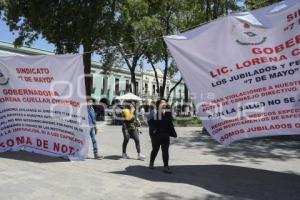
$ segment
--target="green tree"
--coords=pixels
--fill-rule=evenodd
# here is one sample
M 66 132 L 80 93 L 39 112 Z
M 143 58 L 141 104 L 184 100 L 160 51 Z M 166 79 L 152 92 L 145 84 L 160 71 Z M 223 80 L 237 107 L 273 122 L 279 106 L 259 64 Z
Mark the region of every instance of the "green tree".
M 179 0 L 159 0 L 151 2 L 150 6 L 150 12 L 152 16 L 156 18 L 159 23 L 158 27 L 155 28 L 156 39 L 148 43 L 147 48 L 147 52 L 146 57 L 149 63 L 151 63 L 153 69 L 153 63 L 162 63 L 164 70 L 163 82 L 159 92 L 160 93 L 160 97 L 164 97 L 165 94 L 166 82 L 170 65 L 172 65 L 172 57 L 171 57 L 167 47 L 163 40 L 159 38 L 166 35 L 170 35 L 178 33 L 195 27 L 198 25 L 216 18 L 229 12 L 229 10 L 237 10 L 238 8 L 237 4 L 238 0 L 188 0 L 183 1 Z
M 6 4 L 6 0 L 0 0 L 0 11 L 3 9 Z
M 114 51 L 110 51 L 102 54 L 101 64 L 102 74 L 107 75 L 111 74 L 112 72 L 116 72 L 121 68 L 120 64 L 122 64 L 118 57 L 116 56 L 116 52 Z
M 168 69 L 168 79 L 169 77 L 172 81 L 178 73 L 179 71 L 177 66 L 174 60 L 172 60 Z M 172 93 L 181 82 L 182 82 L 183 78 L 181 77 L 172 87 L 167 95 L 167 100 L 169 101 L 170 98 Z
M 270 5 L 274 4 L 275 3 L 282 1 L 280 0 L 245 0 L 245 4 L 247 9 L 250 10 L 256 9 Z
M 7 0 L 2 17 L 9 26 L 11 31 L 16 31 L 18 35 L 14 43 L 16 46 L 20 46 L 24 44 L 30 45 L 40 36 L 44 38 L 50 43 L 54 44 L 56 48 L 56 53 L 78 53 L 81 46 L 84 52 L 83 59 L 85 68 L 84 69 L 85 74 L 88 75 L 91 73 L 91 56 L 94 51 L 102 47 L 110 32 L 115 16 L 115 6 L 116 0 L 102 0 L 100 1 L 88 0 Z M 87 95 L 91 95 L 92 80 L 90 77 L 86 77 L 86 89 Z
M 159 90 L 160 97 L 164 97 L 165 94 L 166 82 L 168 74 L 168 69 L 171 62 L 170 55 L 167 47 L 162 38 L 166 35 L 174 34 L 178 30 L 175 23 L 176 19 L 176 13 L 178 13 L 183 2 L 179 0 L 158 0 L 154 1 L 150 4 L 150 12 L 155 19 L 157 23 L 156 22 L 157 27 L 155 29 L 155 33 L 156 39 L 148 43 L 147 48 L 151 49 L 151 53 L 147 55 L 148 62 L 153 63 L 161 63 L 164 69 L 163 72 L 163 81 L 161 86 L 158 86 Z
M 118 25 L 114 33 L 115 37 L 113 37 L 108 46 L 114 46 L 124 60 L 131 74 L 131 89 L 133 93 L 137 94 L 136 80 L 135 73 L 136 69 L 139 65 L 141 59 L 145 52 L 145 41 L 153 36 L 153 32 L 155 32 L 156 22 L 155 18 L 153 18 L 149 12 L 149 2 L 145 0 L 124 0 L 118 4 L 118 11 L 119 15 L 117 19 L 117 23 Z

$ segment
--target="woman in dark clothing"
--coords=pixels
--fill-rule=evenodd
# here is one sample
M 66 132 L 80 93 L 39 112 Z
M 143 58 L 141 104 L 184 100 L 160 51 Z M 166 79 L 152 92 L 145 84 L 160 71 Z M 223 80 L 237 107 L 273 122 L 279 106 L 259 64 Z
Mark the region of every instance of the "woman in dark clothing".
M 177 136 L 172 120 L 172 115 L 170 109 L 168 109 L 167 101 L 165 99 L 161 99 L 156 102 L 156 112 L 153 112 L 152 117 L 149 115 L 148 121 L 152 146 L 152 150 L 151 154 L 149 167 L 150 169 L 154 169 L 154 162 L 160 147 L 161 147 L 164 166 L 163 172 L 168 173 L 172 173 L 169 167 L 168 160 L 169 162 L 169 153 L 170 137 L 177 137 Z

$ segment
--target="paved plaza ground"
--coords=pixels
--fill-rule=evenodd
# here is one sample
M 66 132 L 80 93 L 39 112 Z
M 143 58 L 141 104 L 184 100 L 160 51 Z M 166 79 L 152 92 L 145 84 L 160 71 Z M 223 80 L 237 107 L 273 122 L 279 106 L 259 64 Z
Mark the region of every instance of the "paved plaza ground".
M 232 200 L 236 199 L 275 200 L 281 200 L 300 199 L 300 140 L 289 139 L 285 140 L 273 138 L 269 139 L 258 139 L 239 142 L 233 144 L 229 147 L 224 147 L 218 144 L 208 136 L 200 133 L 201 128 L 176 128 L 179 137 L 171 141 L 170 154 L 170 164 L 175 174 L 169 175 L 162 173 L 162 162 L 160 153 L 155 164 L 158 167 L 154 170 L 148 170 L 149 157 L 151 146 L 147 128 L 142 128 L 141 143 L 143 152 L 147 157 L 145 161 L 136 160 L 134 142 L 130 141 L 128 148 L 128 153 L 133 159 L 125 160 L 120 158 L 121 152 L 122 135 L 120 126 L 106 126 L 98 123 L 99 129 L 98 140 L 100 144 L 101 154 L 106 158 L 102 160 L 87 159 L 81 162 L 70 162 L 30 153 L 21 152 L 0 154 L 0 200 L 7 200 L 39 199 L 48 200 L 77 199 L 84 200 L 88 199 L 103 200 L 210 200 Z

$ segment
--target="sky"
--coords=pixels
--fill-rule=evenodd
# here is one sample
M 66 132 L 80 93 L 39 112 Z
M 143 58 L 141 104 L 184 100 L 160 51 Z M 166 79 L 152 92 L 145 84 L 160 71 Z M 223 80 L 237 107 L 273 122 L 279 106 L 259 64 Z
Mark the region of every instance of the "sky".
M 9 29 L 9 28 L 4 21 L 0 19 L 0 41 L 8 42 L 13 43 L 14 41 L 17 37 L 17 33 L 10 32 Z M 55 47 L 53 44 L 47 43 L 49 42 L 41 37 L 38 40 L 34 41 L 31 47 L 48 51 L 53 52 L 55 51 Z M 100 56 L 98 55 L 93 55 L 93 61 L 97 61 L 97 63 L 100 59 Z
M 17 36 L 17 34 L 15 34 L 9 31 L 9 27 L 7 26 L 3 20 L 0 20 L 0 40 L 6 42 L 14 42 L 14 41 Z M 48 43 L 45 39 L 39 38 L 38 40 L 33 43 L 32 47 L 41 49 L 49 51 L 54 51 L 54 45 Z

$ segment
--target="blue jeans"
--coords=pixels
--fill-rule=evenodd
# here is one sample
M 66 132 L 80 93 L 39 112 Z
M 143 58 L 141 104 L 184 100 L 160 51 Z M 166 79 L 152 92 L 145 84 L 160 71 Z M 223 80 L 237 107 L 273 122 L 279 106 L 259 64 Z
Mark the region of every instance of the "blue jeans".
M 93 126 L 93 128 L 90 128 L 90 134 L 92 142 L 94 155 L 98 154 L 98 150 L 96 138 L 96 130 Z

